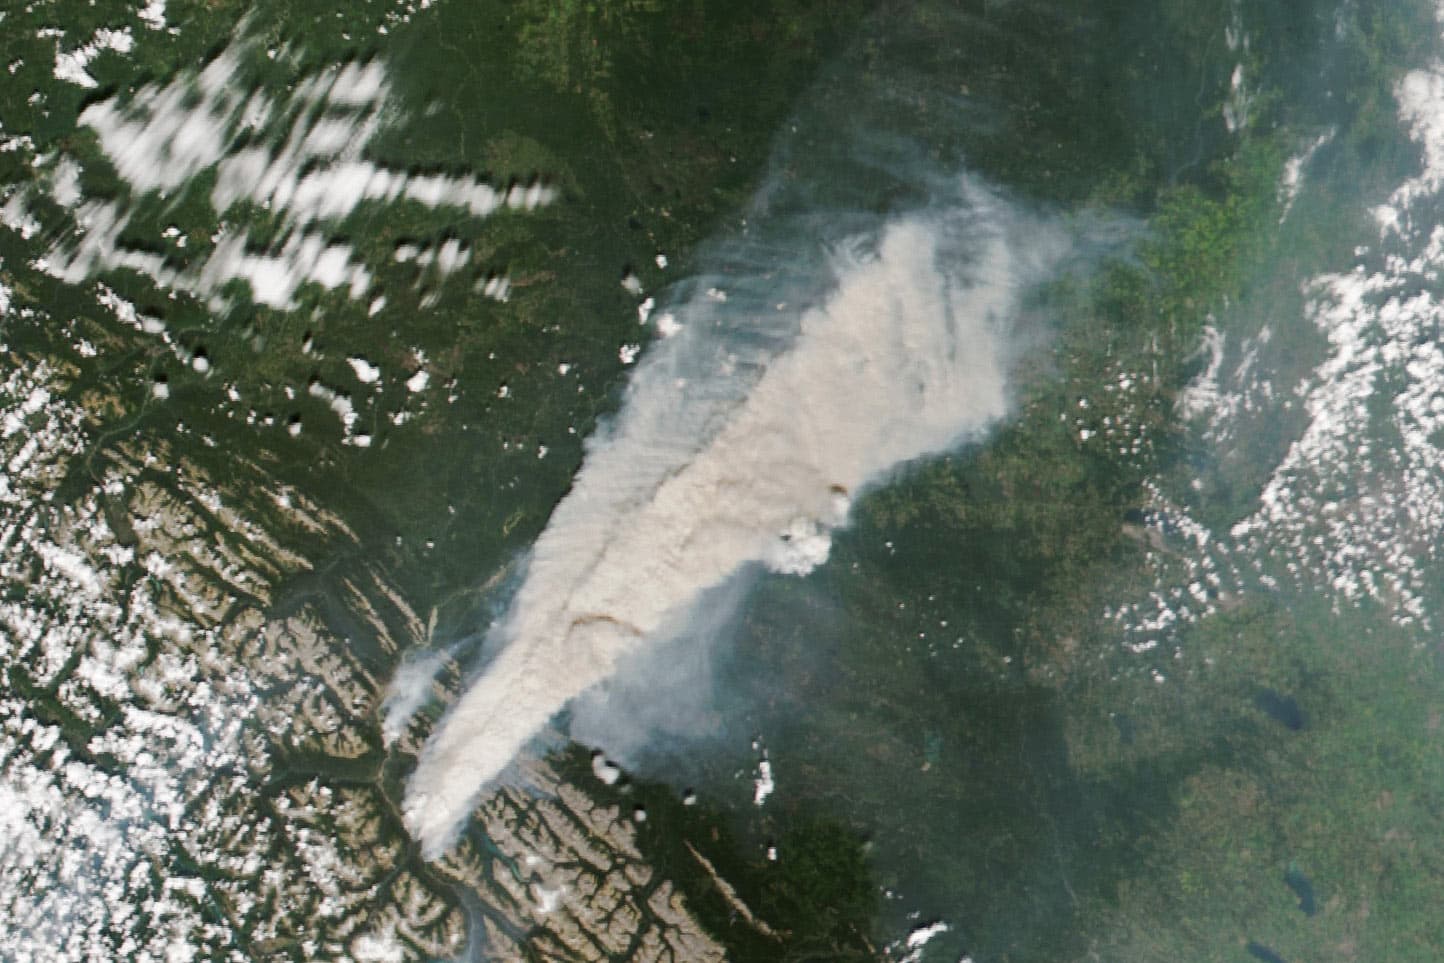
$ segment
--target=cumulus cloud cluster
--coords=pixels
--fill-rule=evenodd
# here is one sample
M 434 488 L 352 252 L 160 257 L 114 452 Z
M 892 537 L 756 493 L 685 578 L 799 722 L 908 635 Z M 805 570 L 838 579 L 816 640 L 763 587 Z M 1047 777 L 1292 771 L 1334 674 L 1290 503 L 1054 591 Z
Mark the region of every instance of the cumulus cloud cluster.
M 306 282 L 344 291 L 353 299 L 363 299 L 371 289 L 372 275 L 349 244 L 326 228 L 365 203 L 387 204 L 407 201 L 484 218 L 501 209 L 529 210 L 553 201 L 555 191 L 540 182 L 496 186 L 470 176 L 392 170 L 364 158 L 364 151 L 383 124 L 390 85 L 381 61 L 337 65 L 300 80 L 284 99 L 238 84 L 251 44 L 239 40 L 199 71 L 143 88 L 126 101 L 114 97 L 89 105 L 78 122 L 93 132 L 104 155 L 137 198 L 152 194 L 166 199 L 188 188 L 202 173 L 211 173 L 210 206 L 220 216 L 242 201 L 269 211 L 278 220 L 277 242 L 260 248 L 245 229 L 220 227 L 207 250 L 168 255 L 132 246 L 120 240 L 134 217 L 134 203 L 82 199 L 58 177 L 53 197 L 65 206 L 75 208 L 78 236 L 56 245 L 46 258 L 49 272 L 73 284 L 108 269 L 127 268 L 148 276 L 162 286 L 202 295 L 216 311 L 228 306 L 222 289 L 232 281 L 246 281 L 256 302 L 278 309 L 294 308 L 296 291 Z

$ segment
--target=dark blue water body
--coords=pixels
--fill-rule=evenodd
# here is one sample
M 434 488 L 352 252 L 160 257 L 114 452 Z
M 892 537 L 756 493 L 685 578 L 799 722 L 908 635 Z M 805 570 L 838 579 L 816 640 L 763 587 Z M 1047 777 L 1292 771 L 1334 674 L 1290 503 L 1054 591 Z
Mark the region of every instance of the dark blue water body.
M 1306 728 L 1308 723 L 1307 717 L 1300 705 L 1293 697 L 1269 688 L 1261 688 L 1254 694 L 1253 705 L 1274 721 L 1293 731 L 1300 731 Z
M 1288 963 L 1281 956 L 1265 945 L 1255 942 L 1248 942 L 1246 949 L 1250 956 L 1267 963 Z
M 1312 883 L 1297 866 L 1291 865 L 1284 876 L 1284 881 L 1298 899 L 1300 911 L 1311 917 L 1317 914 L 1317 902 L 1315 893 Z

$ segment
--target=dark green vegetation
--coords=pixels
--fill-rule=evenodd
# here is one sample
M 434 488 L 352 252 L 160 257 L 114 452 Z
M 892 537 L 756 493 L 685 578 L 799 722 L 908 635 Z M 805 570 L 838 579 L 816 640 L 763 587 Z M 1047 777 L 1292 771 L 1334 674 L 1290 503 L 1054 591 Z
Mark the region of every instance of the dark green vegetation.
M 879 898 L 863 840 L 847 826 L 804 810 L 794 813 L 781 837 L 767 841 L 782 854 L 775 863 L 766 859 L 765 851 L 738 837 L 732 816 L 707 803 L 684 805 L 674 788 L 660 782 L 624 780 L 611 787 L 596 785 L 587 752 L 574 746 L 553 758 L 561 775 L 588 787 L 593 798 L 627 812 L 641 806 L 647 817 L 637 828 L 637 844 L 662 878 L 675 881 L 695 916 L 725 946 L 731 960 L 840 961 L 877 959 L 871 930 Z M 704 858 L 756 919 L 747 921 L 701 865 Z
M 1423 895 L 1436 885 L 1440 856 L 1437 840 L 1437 780 L 1444 757 L 1437 746 L 1437 656 L 1416 648 L 1405 631 L 1383 629 L 1374 612 L 1335 615 L 1325 604 L 1295 599 L 1258 600 L 1187 634 L 1182 686 L 1130 707 L 1146 721 L 1138 740 L 1156 752 L 1211 734 L 1235 748 L 1234 758 L 1210 759 L 1179 786 L 1176 815 L 1154 841 L 1146 871 L 1124 885 L 1096 950 L 1107 959 L 1147 959 L 1160 954 L 1212 961 L 1238 960 L 1242 942 L 1255 939 L 1287 960 L 1431 959 L 1444 936 Z M 1254 706 L 1251 696 L 1259 680 L 1290 689 L 1310 720 L 1307 729 L 1291 731 Z M 1080 739 L 1077 763 L 1091 767 L 1106 757 L 1101 730 L 1095 739 Z
M 1287 959 L 1435 960 L 1439 785 L 1433 653 L 1290 598 L 1261 597 L 1187 634 L 1189 660 L 1118 658 L 1116 630 L 1096 613 L 1152 587 L 1138 517 L 1158 476 L 1215 528 L 1246 511 L 1288 430 L 1251 440 L 1221 469 L 1178 425 L 1174 404 L 1211 311 L 1225 324 L 1243 309 L 1297 318 L 1300 279 L 1345 257 L 1366 204 L 1415 159 L 1397 129 L 1390 89 L 1399 68 L 1424 59 L 1435 33 L 1425 4 L 1181 2 L 566 2 L 443 3 L 385 41 L 400 99 L 415 110 L 372 146 L 377 161 L 557 185 L 562 201 L 539 213 L 474 221 L 415 210 L 362 210 L 344 225 L 389 298 L 379 316 L 317 289 L 290 315 L 254 307 L 215 323 L 199 305 L 167 300 L 125 273 L 104 280 L 212 357 L 217 375 L 204 379 L 95 314 L 89 300 L 29 269 L 14 235 L 0 231 L 3 279 L 76 324 L 6 331 L 18 351 L 50 355 L 82 335 L 103 348 L 73 388 L 105 420 L 108 402 L 133 414 L 104 428 L 112 443 L 137 435 L 175 439 L 222 474 L 238 449 L 270 465 L 348 519 L 362 539 L 285 600 L 325 596 L 360 560 L 380 560 L 417 600 L 438 606 L 441 638 L 470 634 L 500 594 L 490 580 L 538 533 L 581 459 L 581 441 L 615 405 L 625 373 L 617 348 L 646 336 L 618 279 L 631 267 L 650 292 L 685 272 L 700 240 L 735 227 L 780 131 L 803 92 L 853 73 L 934 97 L 933 160 L 966 164 L 1040 205 L 1123 207 L 1147 223 L 1132 256 L 1048 291 L 1040 310 L 1059 320 L 1049 351 L 1030 357 L 1016 418 L 984 446 L 917 466 L 861 505 L 829 568 L 807 581 L 768 580 L 755 595 L 733 670 L 779 763 L 780 792 L 757 818 L 681 807 L 665 786 L 636 782 L 630 792 L 650 813 L 638 842 L 739 959 L 852 959 L 875 955 L 875 913 L 894 936 L 914 908 L 955 923 L 938 956 L 970 950 L 978 961 L 1245 959 L 1252 944 Z M 0 96 L 4 127 L 86 159 L 85 190 L 103 196 L 123 189 L 71 121 L 87 95 L 61 86 L 42 107 L 25 102 L 52 64 L 50 46 L 6 29 L 0 62 L 27 61 Z M 439 390 L 404 432 L 385 419 L 407 400 L 399 383 L 366 397 L 372 449 L 344 449 L 322 404 L 284 389 L 347 381 L 346 354 L 360 352 L 392 374 L 410 369 L 412 347 L 424 350 Z M 102 55 L 91 68 L 106 93 L 170 75 L 222 45 L 244 5 L 170 2 L 179 38 L 142 38 L 131 67 Z M 290 44 L 313 65 L 372 53 L 378 14 L 331 5 L 259 3 L 251 23 L 263 47 Z M 390 255 L 397 242 L 467 240 L 483 269 L 507 272 L 516 286 L 506 305 L 481 298 L 464 279 L 425 292 Z M 1319 157 L 1317 200 L 1282 224 L 1276 190 L 1284 159 L 1331 126 L 1338 134 Z M 234 381 L 258 412 L 306 419 L 299 440 L 224 414 L 221 382 Z M 782 940 L 738 923 L 684 843 L 693 842 Z M 204 225 L 203 184 L 136 228 Z M 1235 63 L 1245 64 L 1249 123 L 1232 135 L 1222 121 Z M 1299 360 L 1318 348 L 1309 332 L 1280 335 Z M 104 22 L 105 7 L 80 8 L 75 37 Z M 0 153 L 0 181 L 28 178 L 16 155 Z M 170 403 L 147 400 L 156 373 L 170 379 Z M 1320 911 L 1300 914 L 1304 878 Z M 1253 41 L 1229 52 L 1228 27 Z M 321 356 L 300 353 L 309 332 Z
M 1225 528 L 1253 502 L 1288 428 L 1258 439 L 1237 472 L 1217 471 L 1177 421 L 1177 392 L 1200 368 L 1194 352 L 1206 320 L 1224 326 L 1254 310 L 1276 315 L 1299 365 L 1318 348 L 1286 324 L 1300 315 L 1299 282 L 1343 262 L 1367 207 L 1417 156 L 1398 133 L 1390 89 L 1400 67 L 1421 61 L 1434 33 L 1423 7 L 1353 9 L 1336 28 L 1334 7 L 1294 5 L 1288 23 L 1243 24 L 1256 43 L 1241 57 L 1254 92 L 1248 126 L 1228 137 L 1220 119 L 1234 59 L 1223 46 L 1229 8 L 1161 5 L 1094 15 L 1149 49 L 1142 67 L 1103 43 L 1129 80 L 1087 86 L 1088 106 L 1045 95 L 1051 66 L 1077 73 L 1080 50 L 1008 43 L 1004 37 L 971 65 L 1010 124 L 957 134 L 964 153 L 1029 195 L 1131 202 L 1149 221 L 1135 256 L 1052 291 L 1048 308 L 1062 318 L 1050 365 L 1030 375 L 1018 416 L 984 447 L 918 466 L 865 502 L 827 569 L 803 583 L 771 579 L 755 593 L 729 684 L 747 689 L 779 771 L 778 807 L 755 820 L 758 841 L 788 825 L 793 809 L 819 807 L 870 838 L 880 883 L 903 893 L 890 932 L 911 909 L 959 924 L 939 945 L 939 959 L 968 950 L 979 960 L 1241 959 L 1252 935 L 1291 959 L 1430 959 L 1444 934 L 1407 894 L 1428 883 L 1431 855 L 1413 851 L 1400 863 L 1352 825 L 1389 780 L 1359 757 L 1383 737 L 1402 772 L 1433 771 L 1436 756 L 1411 720 L 1437 686 L 1408 647 L 1290 599 L 1265 597 L 1182 636 L 1183 662 L 1168 649 L 1142 659 L 1119 652 L 1118 628 L 1097 613 L 1152 587 L 1144 553 L 1154 547 L 1136 522 L 1150 498 L 1144 482 L 1161 477 L 1208 522 Z M 1338 132 L 1316 167 L 1319 197 L 1284 224 L 1278 190 L 1284 159 L 1329 126 Z M 1402 715 L 1382 719 L 1364 694 L 1401 671 L 1412 681 L 1389 700 Z M 1037 37 L 1037 5 L 1009 4 L 990 23 L 1019 15 L 1018 37 Z M 1399 894 L 1400 915 L 1366 925 L 1380 885 Z M 1322 910 L 1311 919 L 1290 864 L 1307 864 Z M 1331 660 L 1351 658 L 1361 633 L 1376 647 L 1361 678 Z M 1055 138 L 1077 169 L 1043 150 L 1006 152 Z M 1334 855 L 1325 873 L 1322 846 L 1358 861 L 1352 872 Z M 1158 555 L 1183 557 L 1186 544 L 1164 544 Z M 1350 897 L 1328 904 L 1345 874 Z M 1022 71 L 1023 48 L 1045 69 Z
M 62 285 L 26 262 L 60 235 L 54 231 L 29 244 L 0 229 L 0 280 L 51 317 L 7 320 L 3 338 L 22 364 L 58 357 L 72 394 L 94 416 L 101 444 L 57 495 L 105 476 L 109 450 L 129 440 L 162 454 L 154 479 L 166 485 L 166 444 L 245 491 L 248 517 L 269 521 L 270 493 L 244 484 L 255 461 L 343 518 L 361 544 L 325 544 L 299 536 L 288 546 L 315 561 L 316 571 L 282 591 L 277 614 L 316 604 L 382 680 L 395 665 L 343 601 L 345 584 L 379 562 L 425 616 L 434 604 L 441 642 L 472 632 L 496 592 L 477 588 L 537 533 L 580 460 L 580 442 L 614 403 L 624 371 L 618 348 L 644 338 L 633 299 L 617 282 L 630 267 L 652 291 L 667 277 L 653 263 L 658 252 L 670 255 L 672 275 L 686 271 L 689 250 L 743 204 L 762 167 L 775 126 L 859 19 L 861 3 L 774 4 L 729 2 L 687 5 L 444 4 L 403 28 L 392 21 L 385 51 L 398 105 L 395 128 L 373 143 L 372 159 L 404 169 L 487 174 L 499 185 L 539 178 L 561 191 L 559 203 L 529 215 L 500 214 L 482 222 L 419 208 L 363 209 L 336 227 L 373 271 L 389 303 L 379 315 L 316 287 L 301 292 L 301 309 L 286 313 L 246 303 L 219 319 L 185 295 L 173 299 L 130 271 L 98 278 L 213 362 L 209 377 L 191 371 L 154 338 L 131 332 L 95 305 L 93 288 Z M 254 83 L 280 103 L 299 74 L 377 53 L 376 27 L 388 10 L 318 4 L 172 3 L 166 13 L 179 35 L 137 33 L 137 48 L 126 60 L 103 53 L 89 67 L 102 86 L 89 93 L 51 79 L 57 41 L 35 33 L 54 24 L 48 11 L 5 10 L 0 53 L 13 70 L 0 91 L 2 133 L 27 132 L 40 155 L 61 151 L 80 160 L 85 195 L 123 199 L 128 189 L 74 118 L 85 105 L 198 67 L 230 41 L 235 23 L 254 44 L 236 84 Z M 448 236 L 471 244 L 479 270 L 510 276 L 513 296 L 504 305 L 477 295 L 468 276 L 428 290 L 390 256 L 398 242 L 434 243 Z M 385 779 L 389 796 L 399 798 L 399 780 L 372 731 L 370 752 L 350 764 L 277 748 L 278 763 L 263 794 L 316 778 L 335 784 Z M 176 223 L 196 251 L 215 228 L 204 175 L 178 198 L 145 197 L 126 239 L 149 250 L 165 227 Z M 364 451 L 342 446 L 336 417 L 305 391 L 312 378 L 349 390 L 376 444 Z M 812 893 L 799 884 L 794 912 L 797 945 L 833 944 L 817 925 L 837 889 Z M 67 11 L 65 47 L 124 17 L 118 4 Z M 91 730 L 44 692 L 25 691 L 40 712 L 86 744 Z M 376 396 L 357 385 L 344 360 L 353 353 L 369 358 L 392 378 Z M 399 383 L 418 364 L 413 348 L 426 355 L 433 387 L 421 404 Z M 34 177 L 23 152 L 0 152 L 0 183 L 23 183 Z M 228 213 L 265 237 L 277 228 L 266 212 L 250 207 Z M 861 864 L 854 862 L 851 898 L 871 898 Z M 387 416 L 407 406 L 417 415 L 405 431 L 395 431 Z M 100 350 L 96 361 L 81 364 L 74 347 L 83 338 Z M 32 199 L 48 223 L 65 219 L 43 196 Z M 269 60 L 267 50 L 295 54 L 299 69 Z M 163 377 L 171 390 L 165 402 L 152 398 L 152 383 Z M 306 427 L 296 439 L 283 430 L 293 416 Z M 433 881 L 419 857 L 409 870 Z M 402 830 L 393 819 L 380 830 L 389 838 Z M 227 404 L 227 385 L 245 400 Z
M 82 159 L 85 192 L 112 197 L 125 190 L 74 118 L 85 103 L 153 81 L 166 83 L 180 66 L 197 65 L 226 44 L 243 11 L 256 46 L 248 62 L 263 90 L 281 99 L 295 72 L 263 57 L 266 50 L 293 50 L 305 71 L 341 60 L 367 58 L 384 42 L 396 96 L 415 110 L 371 145 L 373 158 L 401 169 L 486 173 L 499 185 L 538 178 L 561 189 L 561 201 L 539 212 L 482 219 L 365 207 L 339 226 L 375 273 L 389 304 L 376 318 L 338 294 L 311 288 L 294 313 L 244 306 L 217 323 L 187 298 L 169 300 L 128 271 L 103 279 L 119 293 L 167 322 L 186 346 L 204 348 L 215 368 L 211 378 L 196 377 L 154 343 L 128 343 L 79 295 L 37 273 L 21 272 L 21 250 L 3 251 L 8 278 L 78 323 L 74 333 L 106 347 L 106 367 L 75 392 L 118 396 L 137 416 L 111 437 L 151 431 L 172 437 L 178 412 L 196 433 L 229 437 L 341 512 L 414 595 L 443 603 L 443 625 L 470 630 L 477 572 L 494 572 L 537 533 L 580 460 L 580 442 L 608 410 L 625 371 L 617 349 L 645 338 L 631 297 L 617 282 L 632 268 L 649 290 L 686 271 L 688 251 L 742 206 L 761 169 L 774 131 L 821 64 L 833 55 L 865 10 L 858 4 L 442 4 L 381 40 L 375 32 L 385 12 L 311 4 L 171 5 L 167 14 L 180 36 L 142 36 L 131 65 L 104 54 L 90 66 L 103 87 L 92 93 L 48 82 L 53 43 L 7 29 L 0 54 L 25 66 L 0 94 L 5 129 L 30 132 L 40 153 L 62 147 Z M 479 270 L 509 275 L 514 293 L 505 305 L 483 298 L 463 276 L 430 289 L 390 255 L 399 242 L 435 243 L 449 236 L 471 244 Z M 425 352 L 437 389 L 408 431 L 394 431 L 387 417 L 411 401 L 399 380 L 374 397 L 356 390 L 344 358 L 361 353 L 393 376 L 414 370 L 413 347 Z M 350 389 L 377 444 L 363 453 L 340 446 L 334 416 L 303 391 L 311 378 Z M 212 230 L 204 176 L 183 197 L 156 203 L 154 217 L 138 217 L 130 233 L 151 239 L 168 222 L 199 233 Z M 224 411 L 222 383 L 233 383 L 270 428 L 241 426 Z M 16 332 L 38 351 L 63 346 L 73 333 L 51 330 Z M 65 27 L 78 42 L 110 15 L 99 6 Z M 17 154 L 0 153 L 0 180 L 25 181 Z M 151 404 L 147 395 L 155 376 L 168 379 L 173 405 Z M 42 105 L 24 99 L 41 80 L 52 93 Z M 264 211 L 232 211 L 232 218 L 264 226 Z M 294 413 L 308 429 L 295 440 L 282 430 Z M 672 258 L 668 274 L 653 265 L 658 252 Z M 318 353 L 301 353 L 309 335 Z

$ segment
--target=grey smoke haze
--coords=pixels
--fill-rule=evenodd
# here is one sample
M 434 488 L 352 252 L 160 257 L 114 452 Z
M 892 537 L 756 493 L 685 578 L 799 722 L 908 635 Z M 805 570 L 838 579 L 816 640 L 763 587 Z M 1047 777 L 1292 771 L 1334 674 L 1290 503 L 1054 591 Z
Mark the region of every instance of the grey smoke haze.
M 738 614 L 755 582 L 743 572 L 696 598 L 676 625 L 662 630 L 646 645 L 620 661 L 613 676 L 574 699 L 570 707 L 568 733 L 573 740 L 588 745 L 604 747 L 608 758 L 633 770 L 642 766 L 650 751 L 670 747 L 694 747 L 706 742 L 715 743 L 729 735 L 727 712 L 725 652 L 735 636 Z
M 421 755 L 404 803 L 406 824 L 430 856 L 440 854 L 481 795 L 561 710 L 572 706 L 574 733 L 602 739 L 606 751 L 626 757 L 655 735 L 698 730 L 671 712 L 708 687 L 706 650 L 746 592 L 748 572 L 805 573 L 826 560 L 835 528 L 846 524 L 852 499 L 906 462 L 981 438 L 1007 411 L 1007 373 L 1025 337 L 1018 333 L 1035 288 L 1069 265 L 1081 230 L 1015 203 L 969 174 L 936 135 L 967 122 L 968 109 L 909 87 L 908 66 L 895 64 L 895 83 L 879 81 L 881 68 L 843 69 L 812 98 L 778 140 L 771 173 L 734 229 L 697 255 L 698 275 L 659 295 L 658 315 L 671 314 L 680 330 L 653 344 L 633 374 L 619 413 L 589 441 L 582 469 L 532 549 L 524 580 L 487 641 L 495 656 L 445 716 Z M 675 661 L 641 658 L 650 647 L 670 639 Z M 600 689 L 623 665 L 645 677 Z M 672 693 L 673 703 L 637 698 L 649 690 Z
M 619 661 L 683 625 L 698 598 L 754 564 L 800 575 L 826 558 L 831 530 L 846 522 L 851 497 L 903 462 L 976 438 L 1005 414 L 1006 337 L 1028 287 L 1047 275 L 1068 248 L 1060 230 L 1026 215 L 969 178 L 956 178 L 950 193 L 915 211 L 875 218 L 871 228 L 799 261 L 812 264 L 815 303 L 798 311 L 790 297 L 808 286 L 779 282 L 778 271 L 733 279 L 725 302 L 714 285 L 677 309 L 684 331 L 656 348 L 636 373 L 614 426 L 590 446 L 583 467 L 534 548 L 524 581 L 498 630 L 506 647 L 452 708 L 424 750 L 405 801 L 408 826 L 430 853 L 439 854 L 481 793 L 561 708 L 611 676 Z
M 451 656 L 448 651 L 431 651 L 410 657 L 400 665 L 388 686 L 386 695 L 381 706 L 383 744 L 389 746 L 403 735 L 414 714 L 434 696 L 434 680 Z

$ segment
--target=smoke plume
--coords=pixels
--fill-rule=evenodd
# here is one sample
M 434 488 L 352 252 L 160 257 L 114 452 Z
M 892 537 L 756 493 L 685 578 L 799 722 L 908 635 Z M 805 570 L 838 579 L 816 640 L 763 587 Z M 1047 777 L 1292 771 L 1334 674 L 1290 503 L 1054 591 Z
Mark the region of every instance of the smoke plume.
M 636 372 L 614 425 L 593 440 L 571 490 L 535 544 L 524 581 L 498 629 L 504 648 L 446 716 L 421 755 L 405 804 L 406 823 L 428 853 L 439 854 L 480 795 L 560 709 L 610 676 L 624 658 L 684 627 L 698 598 L 752 568 L 802 575 L 827 559 L 832 531 L 846 522 L 852 497 L 902 463 L 978 437 L 1005 414 L 1009 334 L 1029 289 L 1052 271 L 1068 247 L 1059 228 L 1025 213 L 968 177 L 928 181 L 929 201 L 901 213 L 839 215 L 830 222 L 851 232 L 843 238 L 797 228 L 819 217 L 778 216 L 783 228 L 738 240 L 727 252 L 728 274 L 700 280 L 672 309 L 682 326 L 679 335 L 658 343 Z

